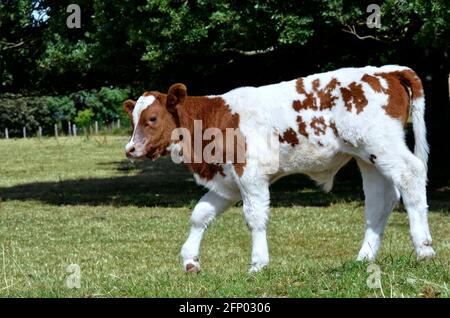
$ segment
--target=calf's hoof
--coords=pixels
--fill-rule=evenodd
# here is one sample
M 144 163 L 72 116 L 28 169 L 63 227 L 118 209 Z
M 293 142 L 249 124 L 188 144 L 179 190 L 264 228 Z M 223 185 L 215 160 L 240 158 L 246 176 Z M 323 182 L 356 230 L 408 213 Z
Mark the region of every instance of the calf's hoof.
M 375 260 L 375 256 L 374 254 L 369 252 L 365 253 L 366 252 L 360 252 L 357 257 L 356 260 L 356 261 L 363 262 L 371 262 Z
M 256 273 L 262 271 L 262 270 L 267 268 L 268 264 L 254 264 L 250 267 L 249 271 L 249 274 Z
M 421 261 L 435 258 L 436 254 L 432 247 L 430 246 L 422 246 L 417 252 L 417 260 Z
M 184 261 L 183 264 L 185 272 L 190 273 L 196 273 L 200 272 L 200 266 L 198 258 L 194 258 L 196 259 L 192 259 Z

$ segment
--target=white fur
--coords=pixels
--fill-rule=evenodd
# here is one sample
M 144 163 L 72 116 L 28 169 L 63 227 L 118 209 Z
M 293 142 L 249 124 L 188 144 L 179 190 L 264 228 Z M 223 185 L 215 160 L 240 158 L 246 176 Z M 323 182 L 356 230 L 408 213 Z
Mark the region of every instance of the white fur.
M 147 96 L 141 96 L 136 102 L 135 106 L 133 110 L 133 121 L 135 126 L 136 126 L 139 120 L 141 113 L 151 105 L 155 101 L 155 97 L 151 95 Z
M 198 272 L 200 269 L 199 257 L 200 245 L 204 232 L 210 223 L 221 213 L 237 201 L 225 199 L 218 195 L 212 191 L 208 191 L 200 200 L 195 207 L 190 220 L 191 228 L 189 236 L 181 250 L 181 255 L 183 259 L 183 268 L 186 268 L 189 263 L 195 267 L 190 270 L 193 271 Z
M 137 100 L 134 108 L 132 114 L 134 126 L 134 128 L 132 136 L 129 141 L 125 147 L 126 152 L 128 152 L 131 148 L 135 146 L 135 140 L 134 142 L 135 133 L 137 125 L 138 122 L 142 112 L 150 106 L 155 101 L 155 97 L 151 95 L 147 96 L 142 96 Z
M 246 138 L 247 150 L 247 160 L 243 175 L 239 177 L 230 163 L 224 166 L 225 176 L 217 175 L 210 181 L 203 180 L 198 175 L 194 175 L 197 182 L 210 190 L 194 209 L 191 233 L 182 250 L 183 264 L 200 265 L 193 258 L 198 258 L 200 241 L 207 225 L 232 202 L 242 199 L 245 219 L 252 233 L 253 246 L 252 251 L 251 271 L 257 271 L 266 266 L 269 261 L 266 227 L 268 221 L 270 196 L 269 184 L 286 174 L 301 173 L 306 174 L 323 186 L 326 191 L 331 190 L 334 174 L 353 157 L 357 158 L 363 177 L 364 192 L 366 197 L 366 229 L 364 241 L 357 259 L 374 259 L 377 252 L 388 216 L 401 194 L 410 219 L 411 235 L 419 259 L 434 256 L 427 220 L 426 185 L 426 160 L 428 151 L 423 118 L 424 100 L 413 100 L 413 121 L 416 140 L 416 156 L 411 153 L 404 142 L 404 130 L 400 121 L 387 115 L 383 107 L 387 104 L 388 95 L 374 91 L 367 83 L 361 81 L 362 75 L 408 69 L 400 66 L 389 65 L 384 67 L 347 68 L 325 73 L 311 75 L 303 78 L 304 90 L 312 92 L 312 81 L 319 79 L 321 89 L 335 77 L 341 84 L 331 93 L 337 97 L 334 108 L 321 111 L 308 109 L 298 112 L 292 107 L 294 100 L 302 100 L 306 97 L 296 91 L 296 80 L 259 87 L 242 87 L 221 95 L 233 113 L 239 114 L 241 131 Z M 360 83 L 369 104 L 358 114 L 353 104 L 352 111 L 346 109 L 339 87 L 346 87 L 353 82 Z M 276 156 L 265 148 L 265 132 L 282 135 L 289 127 L 297 132 L 298 144 L 294 146 L 281 142 Z M 310 125 L 312 118 L 322 116 L 327 124 L 335 123 L 339 137 L 334 134 L 331 128 L 327 128 L 324 135 L 316 136 Z M 277 169 L 265 169 L 261 163 L 261 156 L 279 160 Z M 296 119 L 299 114 L 307 125 L 308 139 L 299 133 Z M 381 85 L 386 88 L 388 83 L 380 77 Z
M 365 234 L 363 243 L 357 258 L 359 260 L 374 260 L 380 245 L 385 226 L 388 218 L 394 206 L 398 202 L 400 195 L 392 181 L 385 177 L 372 165 L 368 164 L 361 160 L 357 160 L 359 166 L 363 177 L 363 187 L 365 195 L 365 213 L 366 219 Z
M 414 154 L 421 160 L 427 170 L 427 163 L 428 159 L 429 147 L 426 138 L 426 128 L 424 118 L 425 105 L 425 101 L 424 97 L 420 97 L 412 100 L 412 113 L 411 111 L 412 118 L 414 135 L 415 139 L 415 143 Z

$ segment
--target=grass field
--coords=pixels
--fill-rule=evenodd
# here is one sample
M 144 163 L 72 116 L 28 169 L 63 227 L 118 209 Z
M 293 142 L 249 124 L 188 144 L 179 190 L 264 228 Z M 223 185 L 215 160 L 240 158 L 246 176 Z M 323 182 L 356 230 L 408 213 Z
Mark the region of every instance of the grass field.
M 381 270 L 381 288 L 368 288 L 368 263 L 354 262 L 363 237 L 363 197 L 358 174 L 353 164 L 339 173 L 333 193 L 324 195 L 305 177 L 293 175 L 272 186 L 272 207 L 268 234 L 272 261 L 268 269 L 253 275 L 247 274 L 250 258 L 250 237 L 239 206 L 234 207 L 213 224 L 206 234 L 202 249 L 202 273 L 185 275 L 180 264 L 179 250 L 187 236 L 190 211 L 204 190 L 196 185 L 183 166 L 175 165 L 168 159 L 131 165 L 124 159 L 123 146 L 128 137 L 103 137 L 79 138 L 0 140 L 0 296 L 7 297 L 270 297 L 450 297 L 450 200 L 448 188 L 429 192 L 430 224 L 438 257 L 431 261 L 417 263 L 409 237 L 407 216 L 400 205 L 390 219 L 377 263 Z M 68 288 L 65 283 L 70 274 L 66 269 L 69 264 L 79 265 L 81 275 L 80 288 Z

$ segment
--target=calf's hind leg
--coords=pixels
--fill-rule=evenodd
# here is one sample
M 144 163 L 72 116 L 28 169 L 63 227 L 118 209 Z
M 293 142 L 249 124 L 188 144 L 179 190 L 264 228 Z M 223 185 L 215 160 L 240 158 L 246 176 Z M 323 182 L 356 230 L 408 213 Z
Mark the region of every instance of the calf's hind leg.
M 363 243 L 358 255 L 357 260 L 374 260 L 380 246 L 386 223 L 391 212 L 394 206 L 398 201 L 400 196 L 392 181 L 388 179 L 379 172 L 376 167 L 363 161 L 358 158 L 357 162 L 362 174 L 364 194 L 365 196 L 365 233 Z
M 391 152 L 377 155 L 376 165 L 385 177 L 392 180 L 396 189 L 400 192 L 404 206 L 407 211 L 410 225 L 410 231 L 411 237 L 418 259 L 421 259 L 434 257 L 435 253 L 431 246 L 432 241 L 427 218 L 428 208 L 426 194 L 426 168 L 419 158 L 412 154 L 405 144 L 402 145 L 398 143 L 390 147 L 386 147 L 386 149 L 392 149 Z

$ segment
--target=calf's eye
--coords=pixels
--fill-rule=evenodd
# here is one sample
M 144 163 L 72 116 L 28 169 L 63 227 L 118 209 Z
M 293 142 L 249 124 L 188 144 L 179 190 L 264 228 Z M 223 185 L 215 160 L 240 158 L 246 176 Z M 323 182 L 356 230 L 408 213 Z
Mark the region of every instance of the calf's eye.
M 153 116 L 148 120 L 153 123 L 156 122 L 156 118 L 157 120 L 156 116 Z

